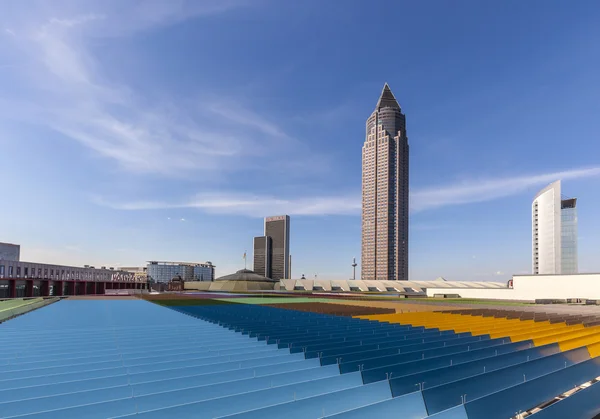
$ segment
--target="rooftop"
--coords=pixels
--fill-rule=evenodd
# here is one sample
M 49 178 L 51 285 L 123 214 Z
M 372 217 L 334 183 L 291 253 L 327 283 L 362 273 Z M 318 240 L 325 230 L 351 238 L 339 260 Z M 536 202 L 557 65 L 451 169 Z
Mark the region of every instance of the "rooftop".
M 276 283 L 280 281 L 274 280 L 260 275 L 250 270 L 246 269 L 242 269 L 230 275 L 226 275 L 216 279 L 216 281 L 238 281 L 261 282 L 271 282 Z
M 193 266 L 214 267 L 216 266 L 211 263 L 213 262 L 208 261 L 203 263 L 195 262 L 186 262 L 166 261 L 148 261 L 147 263 L 153 265 L 151 264 L 164 265 L 174 265 L 189 266 Z
M 599 329 L 568 322 L 556 315 L 537 316 L 520 313 L 513 316 L 488 310 L 376 314 L 353 317 L 334 316 L 318 312 L 265 306 L 221 299 L 176 299 L 169 309 L 143 300 L 60 301 L 3 323 L 0 332 L 0 343 L 7 361 L 0 365 L 0 403 L 3 417 L 53 417 L 66 419 L 120 417 L 169 418 L 183 419 L 201 417 L 259 418 L 282 417 L 287 419 L 333 417 L 340 419 L 379 417 L 413 417 L 489 419 L 513 417 L 515 412 L 534 413 L 537 419 L 589 417 L 589 412 L 597 412 L 600 393 Z

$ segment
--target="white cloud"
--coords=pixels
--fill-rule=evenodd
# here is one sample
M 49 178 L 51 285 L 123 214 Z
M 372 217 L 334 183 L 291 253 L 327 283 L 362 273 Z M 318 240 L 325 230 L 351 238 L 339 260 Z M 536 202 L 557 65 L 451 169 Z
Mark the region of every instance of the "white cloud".
M 68 28 L 84 24 L 91 21 L 105 19 L 106 15 L 90 14 L 85 15 L 77 16 L 73 18 L 65 18 L 61 19 L 57 18 L 50 18 L 48 22 L 49 25 L 56 25 L 66 27 Z
M 71 252 L 83 252 L 83 250 L 81 246 L 77 245 L 66 245 L 65 244 L 64 249 Z
M 77 26 L 90 20 L 89 18 L 105 17 L 108 23 L 102 27 L 90 28 L 86 31 L 97 37 L 113 37 L 143 31 L 152 30 L 163 26 L 175 24 L 184 20 L 223 13 L 236 8 L 254 5 L 250 0 L 142 0 L 53 0 L 50 4 L 44 0 L 31 0 L 27 2 L 20 0 L 3 0 L 3 12 L 0 18 L 0 23 L 4 22 L 12 27 L 18 24 L 28 27 L 39 26 L 43 24 L 54 23 L 69 27 Z
M 122 203 L 117 203 L 98 197 L 92 197 L 93 202 L 100 205 L 119 210 L 150 210 L 174 208 L 189 208 L 196 209 L 209 213 L 213 213 L 262 217 L 270 213 L 284 213 L 292 215 L 353 215 L 360 212 L 360 201 L 351 196 L 325 197 L 300 197 L 289 199 L 280 199 L 266 196 L 231 194 L 202 194 L 190 200 L 178 203 L 172 203 L 145 201 Z
M 190 18 L 224 11 L 246 2 L 234 1 L 193 1 L 175 0 L 167 1 L 146 1 L 93 3 L 94 7 L 84 13 L 64 15 L 54 12 L 31 30 L 20 45 L 23 59 L 27 60 L 28 71 L 21 77 L 30 95 L 0 98 L 0 116 L 49 127 L 71 138 L 101 157 L 111 160 L 127 171 L 177 177 L 197 172 L 219 173 L 223 171 L 264 168 L 258 160 L 272 158 L 295 151 L 298 156 L 301 145 L 295 142 L 278 126 L 236 100 L 234 105 L 221 95 L 212 93 L 218 100 L 193 97 L 184 99 L 167 97 L 160 101 L 148 101 L 143 92 L 135 91 L 124 83 L 108 81 L 103 67 L 90 52 L 86 42 L 92 37 L 121 36 L 132 31 L 144 30 Z M 25 20 L 22 27 L 31 28 L 33 24 Z
M 415 212 L 447 206 L 489 201 L 521 193 L 533 187 L 548 184 L 558 179 L 566 180 L 597 176 L 600 176 L 600 166 L 590 168 L 581 168 L 559 172 L 492 179 L 482 179 L 423 189 L 414 191 L 411 195 L 411 211 Z
M 6 28 L 5 27 L 4 32 L 13 37 L 17 37 L 16 36 L 15 32 L 10 29 Z
M 92 200 L 97 204 L 119 210 L 150 210 L 174 208 L 194 208 L 208 213 L 231 214 L 259 217 L 269 213 L 284 213 L 292 215 L 360 215 L 361 205 L 360 196 L 354 194 L 350 195 L 309 196 L 289 198 L 233 193 L 201 193 L 190 199 L 170 202 L 152 201 L 119 202 L 114 200 L 109 200 L 93 195 Z M 576 179 L 600 175 L 600 168 L 589 168 L 543 174 L 507 178 L 489 179 L 414 191 L 411 197 L 412 213 L 452 205 L 461 205 L 489 201 L 521 193 L 531 187 L 544 185 L 558 179 Z M 442 227 L 438 226 L 416 225 L 414 229 L 423 230 Z

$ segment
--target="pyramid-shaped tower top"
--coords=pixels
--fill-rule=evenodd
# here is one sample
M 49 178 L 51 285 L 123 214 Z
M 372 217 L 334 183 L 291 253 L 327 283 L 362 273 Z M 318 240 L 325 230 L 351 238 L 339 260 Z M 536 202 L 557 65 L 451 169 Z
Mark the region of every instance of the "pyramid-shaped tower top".
M 376 108 L 378 111 L 382 108 L 387 108 L 385 107 L 401 110 L 400 106 L 387 83 L 385 84 L 380 97 L 377 103 Z

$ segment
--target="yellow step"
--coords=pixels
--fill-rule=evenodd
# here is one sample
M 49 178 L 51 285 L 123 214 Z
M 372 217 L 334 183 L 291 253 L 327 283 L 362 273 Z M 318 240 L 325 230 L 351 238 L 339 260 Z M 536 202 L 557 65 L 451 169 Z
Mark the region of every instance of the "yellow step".
M 567 330 L 562 333 L 557 334 L 543 337 L 535 338 L 533 343 L 537 346 L 545 345 L 551 343 L 570 340 L 576 338 L 589 336 L 600 332 L 600 326 L 594 326 L 596 327 L 585 328 L 581 328 L 577 330 Z

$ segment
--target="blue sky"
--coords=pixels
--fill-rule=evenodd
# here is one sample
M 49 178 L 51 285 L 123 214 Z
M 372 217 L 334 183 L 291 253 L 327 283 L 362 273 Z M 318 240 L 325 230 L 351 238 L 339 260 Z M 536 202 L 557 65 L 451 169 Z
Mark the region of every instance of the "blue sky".
M 382 1 L 315 1 L 289 2 L 258 0 L 182 1 L 71 0 L 37 1 L 3 0 L 0 15 L 0 139 L 3 203 L 0 220 L 0 240 L 22 244 L 22 260 L 115 266 L 138 265 L 149 259 L 199 261 L 212 260 L 219 276 L 243 267 L 243 250 L 251 255 L 252 237 L 262 233 L 262 216 L 289 213 L 292 217 L 293 274 L 341 279 L 350 277 L 352 256 L 360 257 L 360 160 L 366 120 L 375 105 L 384 83 L 388 82 L 405 112 L 411 153 L 410 275 L 412 279 L 499 280 L 530 271 L 530 205 L 535 192 L 555 179 L 563 178 L 563 193 L 579 198 L 580 271 L 600 271 L 600 220 L 596 212 L 600 204 L 600 47 L 600 4 L 594 1 L 503 1 L 491 6 L 480 1 L 434 2 Z

